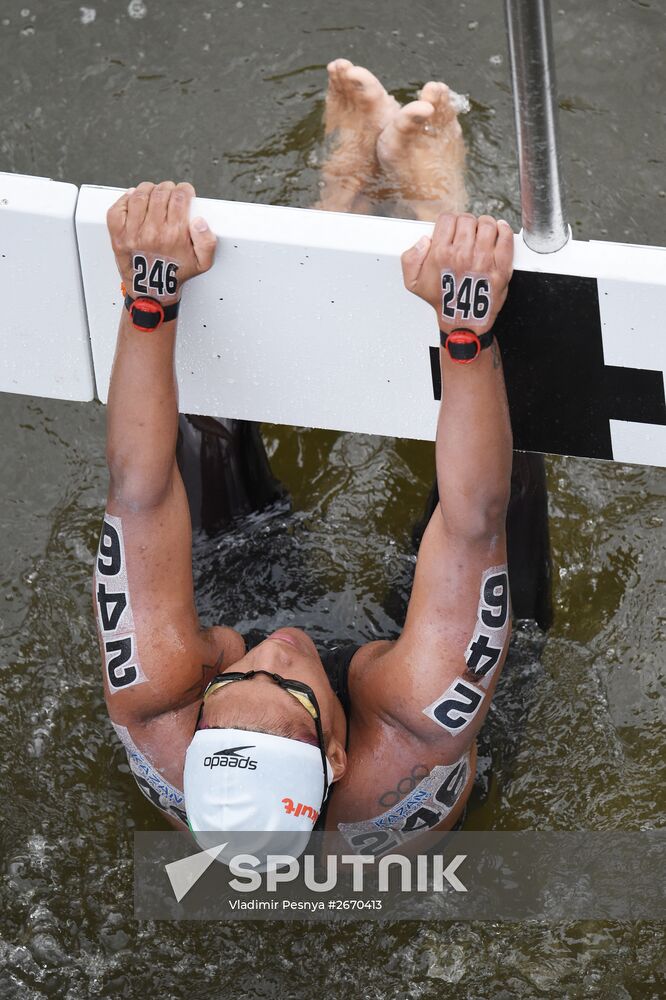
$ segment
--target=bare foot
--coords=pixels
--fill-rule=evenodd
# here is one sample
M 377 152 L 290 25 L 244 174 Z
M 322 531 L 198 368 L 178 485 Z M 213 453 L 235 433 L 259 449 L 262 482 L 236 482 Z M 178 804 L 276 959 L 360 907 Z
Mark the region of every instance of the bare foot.
M 390 193 L 406 201 L 420 219 L 434 220 L 441 211 L 463 212 L 466 208 L 467 200 L 464 177 L 464 163 L 465 151 L 461 128 L 446 85 L 439 82 L 428 82 L 422 90 L 419 99 L 399 109 L 381 133 L 377 142 L 378 159 L 385 172 Z
M 390 96 L 377 78 L 365 68 L 353 65 L 348 59 L 338 59 L 328 64 L 329 85 L 326 99 L 325 120 L 325 132 L 329 142 L 329 154 L 322 168 L 322 198 L 316 207 L 334 211 L 365 211 L 366 205 L 360 207 L 363 189 L 367 187 L 376 175 L 379 167 L 377 159 L 377 139 L 399 108 L 398 102 Z

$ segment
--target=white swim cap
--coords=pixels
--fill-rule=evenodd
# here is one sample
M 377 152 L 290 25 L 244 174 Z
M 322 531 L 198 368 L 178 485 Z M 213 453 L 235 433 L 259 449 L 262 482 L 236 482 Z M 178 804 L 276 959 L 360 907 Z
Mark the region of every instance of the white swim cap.
M 248 833 L 246 838 L 231 837 L 229 849 L 218 854 L 218 860 L 224 861 L 241 852 L 261 856 L 271 852 L 271 842 L 277 845 L 276 853 L 288 853 L 296 857 L 304 851 L 323 804 L 324 782 L 321 753 L 318 747 L 298 740 L 259 732 L 226 728 L 197 730 L 187 750 L 184 771 L 184 795 L 189 826 L 198 844 L 204 849 L 216 847 L 225 839 L 223 834 Z M 331 764 L 327 762 L 329 786 L 333 779 Z

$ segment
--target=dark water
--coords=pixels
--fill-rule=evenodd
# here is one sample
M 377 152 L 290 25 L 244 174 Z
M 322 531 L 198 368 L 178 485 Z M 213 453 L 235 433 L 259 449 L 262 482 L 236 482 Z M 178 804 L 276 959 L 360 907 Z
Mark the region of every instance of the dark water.
M 135 788 L 105 714 L 90 609 L 90 567 L 105 499 L 102 407 L 2 396 L 2 498 L 0 502 L 0 791 L 0 998 L 64 997 L 331 998 L 659 998 L 666 995 L 663 926 L 648 923 L 360 925 L 342 927 L 138 924 L 132 920 L 131 832 L 159 828 L 162 822 Z M 368 64 L 403 101 L 429 78 L 443 78 L 472 101 L 465 120 L 473 208 L 500 212 L 516 225 L 519 217 L 509 88 L 500 7 L 486 3 L 322 3 L 145 1 L 145 17 L 130 17 L 126 2 L 90 2 L 95 20 L 75 3 L 0 2 L 0 169 L 122 187 L 143 177 L 191 179 L 205 196 L 306 206 L 316 199 L 325 62 L 340 55 Z M 484 732 L 468 828 L 637 829 L 664 825 L 663 601 L 665 474 L 660 470 L 552 458 L 548 463 L 555 580 L 555 623 L 546 643 L 534 629 L 521 629 Z M 233 536 L 196 551 L 202 617 L 262 629 L 291 622 L 308 627 L 316 638 L 372 638 L 395 629 L 388 595 L 406 593 L 413 561 L 408 532 L 432 479 L 432 446 L 370 437 L 266 427 L 265 436 L 275 471 L 292 491 L 293 512 L 279 511 L 241 523 Z M 644 1 L 568 3 L 553 5 L 562 109 L 561 124 L 574 234 L 663 245 L 664 185 L 662 117 L 664 6 Z

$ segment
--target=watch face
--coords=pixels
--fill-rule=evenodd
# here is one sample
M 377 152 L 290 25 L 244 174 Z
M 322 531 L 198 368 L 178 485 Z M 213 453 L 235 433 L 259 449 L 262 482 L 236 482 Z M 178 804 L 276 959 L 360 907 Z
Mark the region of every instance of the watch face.
M 164 320 L 164 310 L 161 304 L 154 299 L 146 298 L 137 298 L 132 304 L 130 308 L 130 314 L 132 322 L 135 328 L 144 332 L 149 332 L 158 328 Z
M 465 364 L 470 363 L 478 357 L 481 351 L 481 346 L 478 335 L 471 330 L 463 329 L 459 329 L 451 332 L 448 337 L 446 343 L 446 347 L 452 360 L 458 363 Z

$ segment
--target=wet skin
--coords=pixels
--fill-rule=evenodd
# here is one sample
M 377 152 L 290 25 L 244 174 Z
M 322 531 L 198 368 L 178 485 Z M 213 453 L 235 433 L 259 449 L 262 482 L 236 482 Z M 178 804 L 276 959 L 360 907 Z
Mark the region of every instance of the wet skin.
M 460 817 L 473 782 L 476 735 L 485 717 L 507 650 L 504 642 L 498 668 L 482 698 L 482 708 L 461 734 L 445 730 L 422 711 L 466 673 L 465 651 L 476 626 L 481 576 L 488 568 L 506 563 L 505 519 L 509 493 L 512 445 L 499 349 L 485 350 L 472 365 L 455 365 L 442 350 L 443 401 L 439 417 L 436 452 L 440 500 L 422 539 L 405 626 L 399 640 L 367 643 L 354 655 L 348 676 L 352 711 L 348 725 L 311 639 L 301 629 L 282 629 L 247 653 L 241 636 L 229 627 L 200 628 L 193 598 L 191 534 L 187 497 L 175 460 L 177 401 L 173 365 L 177 320 L 163 325 L 159 338 L 137 337 L 123 309 L 108 405 L 109 514 L 121 518 L 128 586 L 144 681 L 112 692 L 105 677 L 107 704 L 114 723 L 126 727 L 139 749 L 168 781 L 181 789 L 184 757 L 194 730 L 204 690 L 220 657 L 218 671 L 262 669 L 310 684 L 319 700 L 327 750 L 336 778 L 326 820 L 327 829 L 376 816 L 409 776 L 471 756 L 467 779 L 453 808 L 435 828 L 449 829 Z M 494 306 L 478 332 L 489 328 L 504 300 L 511 271 L 513 240 L 509 227 L 490 218 L 441 213 L 433 233 L 402 255 L 405 288 L 433 306 L 432 324 L 438 323 L 443 265 L 459 277 L 473 270 L 488 274 Z M 215 250 L 215 236 L 189 222 L 192 185 L 142 183 L 109 211 L 108 224 L 120 272 L 129 286 L 132 276 L 126 269 L 133 248 L 183 262 L 181 273 L 188 279 L 210 268 Z M 434 104 L 395 109 L 380 131 L 376 103 L 390 109 L 368 72 L 340 71 L 337 90 L 327 113 L 352 114 L 358 131 L 358 94 L 375 125 L 377 163 L 381 136 L 385 158 L 398 182 L 405 131 L 449 115 L 443 129 L 457 124 L 445 108 L 449 93 L 443 85 L 427 85 Z M 264 676 L 214 691 L 204 705 L 202 723 L 207 726 L 292 727 L 294 737 L 312 741 L 314 726 L 304 708 Z M 407 194 L 424 195 L 433 212 L 440 202 L 432 197 L 432 162 L 416 145 L 414 156 L 422 163 Z M 339 151 L 354 135 L 340 126 Z
M 422 89 L 418 100 L 401 107 L 371 72 L 344 59 L 338 59 L 327 65 L 329 81 L 325 110 L 325 130 L 329 143 L 328 156 L 322 167 L 322 196 L 316 207 L 327 210 L 367 213 L 373 208 L 390 206 L 393 214 L 432 221 L 443 211 L 463 212 L 467 204 L 464 173 L 465 152 L 462 132 L 448 86 L 441 82 L 429 81 Z
M 343 775 L 346 764 L 345 744 L 346 736 L 346 721 L 342 707 L 329 682 L 314 644 L 304 631 L 296 628 L 284 628 L 277 631 L 234 663 L 229 669 L 236 671 L 262 670 L 280 675 L 286 679 L 301 681 L 312 688 L 320 708 L 327 755 L 333 767 L 336 781 Z M 280 726 L 288 727 L 290 737 L 318 745 L 314 721 L 294 697 L 274 683 L 269 677 L 259 675 L 246 682 L 236 683 L 214 690 L 204 703 L 201 721 L 202 726 L 261 729 L 274 733 Z

